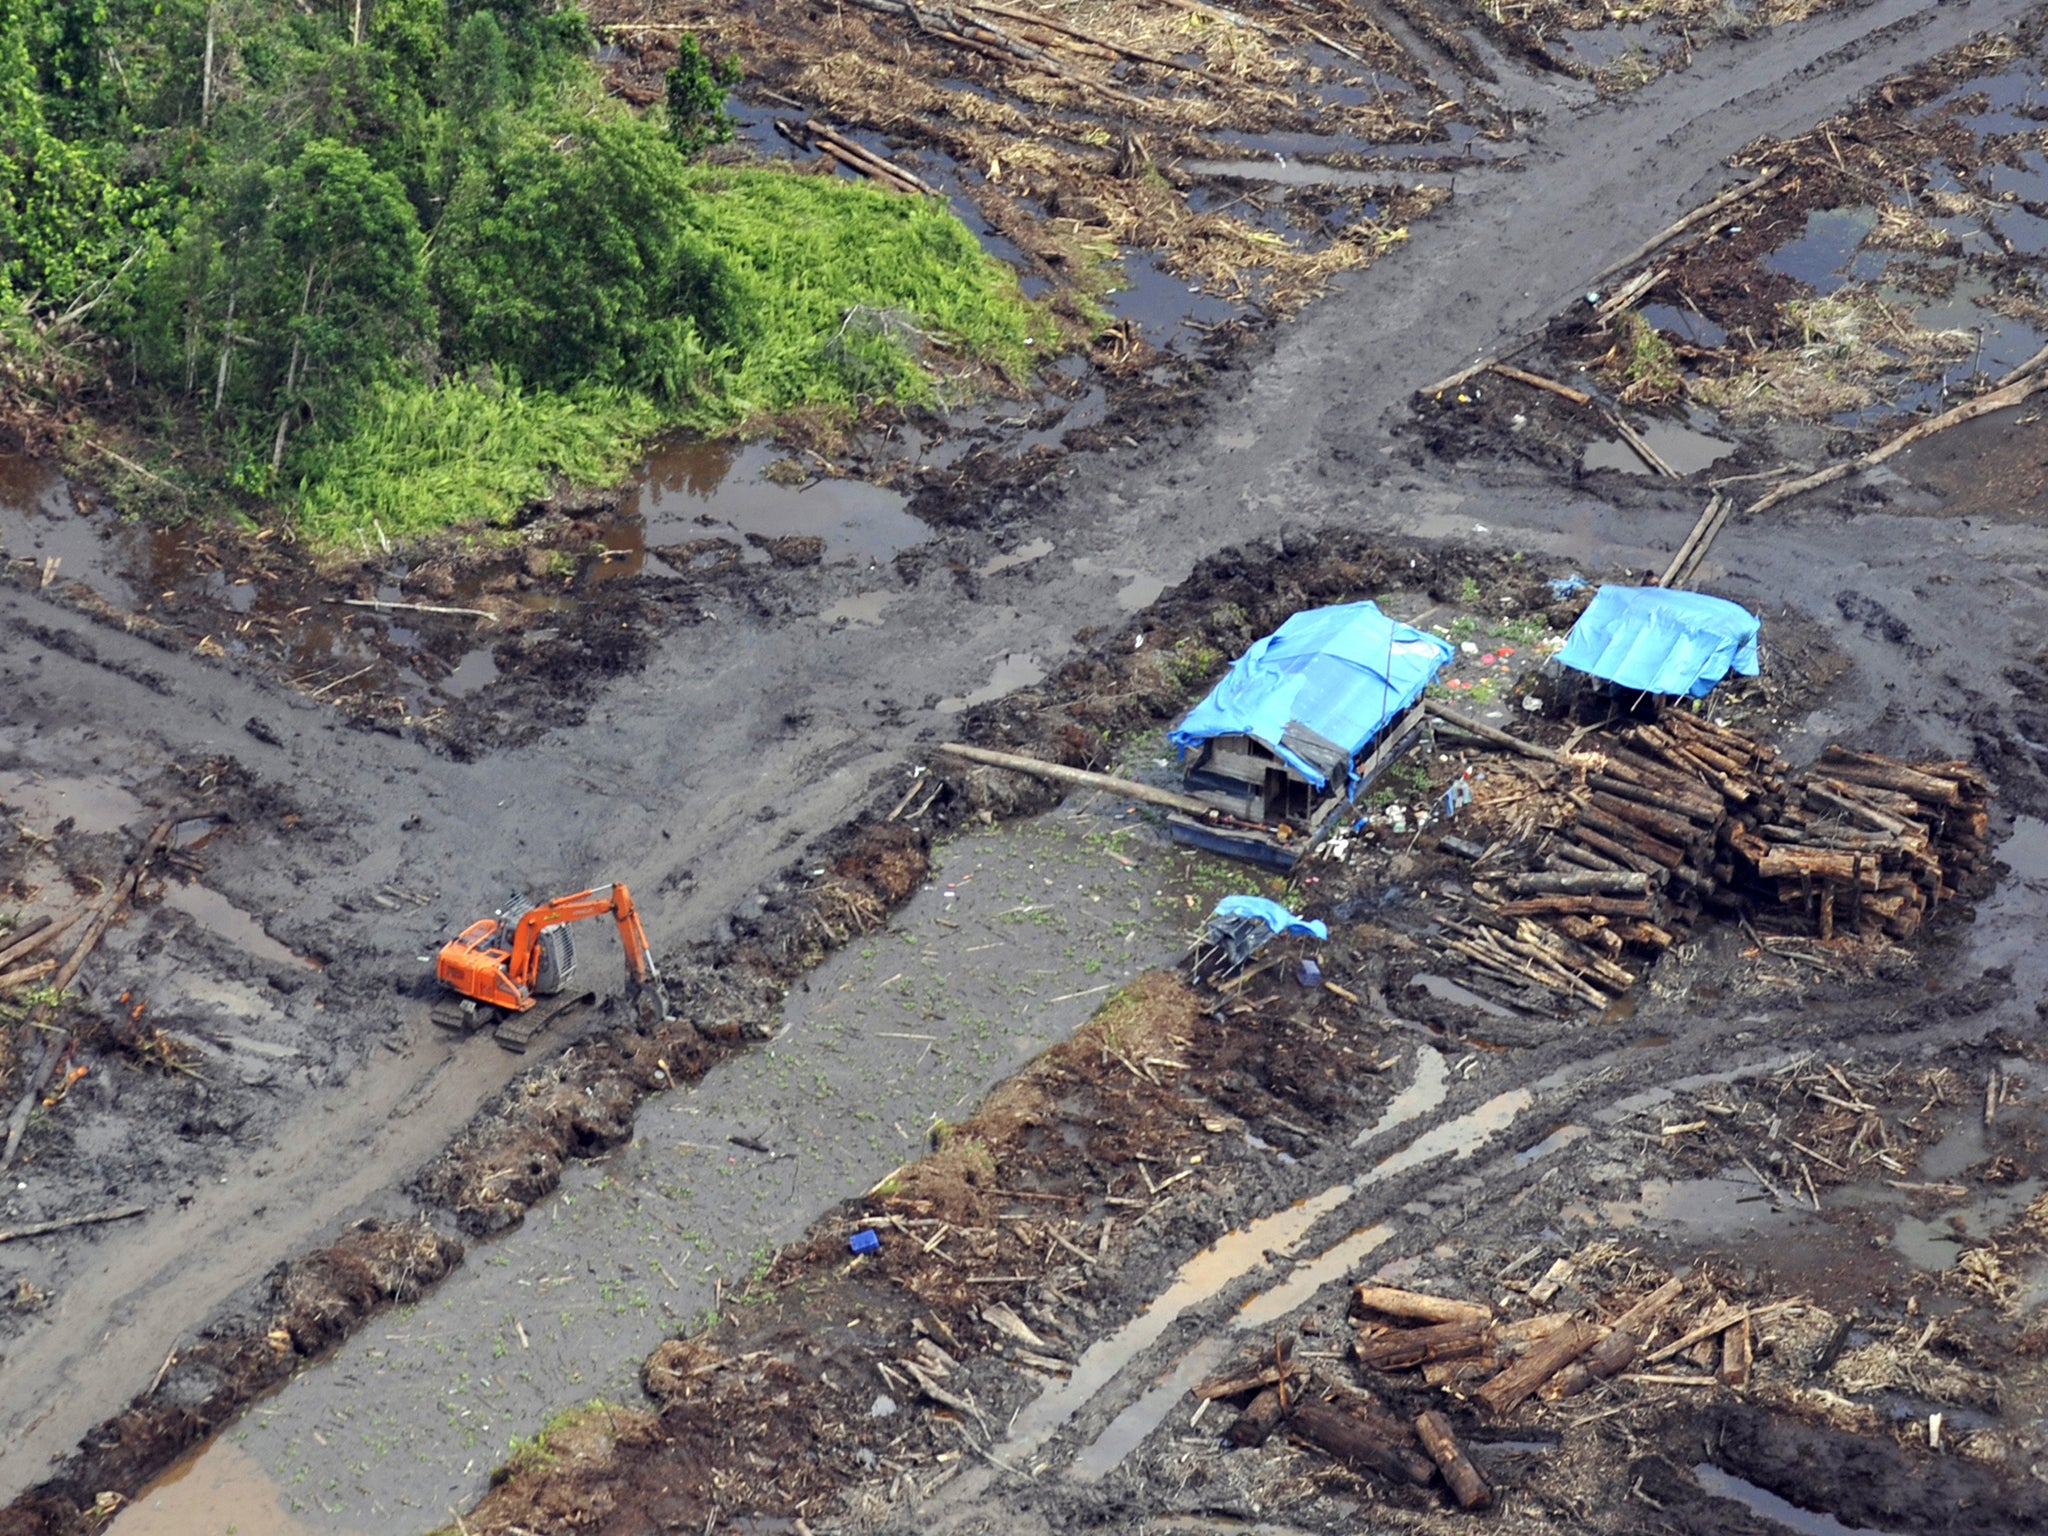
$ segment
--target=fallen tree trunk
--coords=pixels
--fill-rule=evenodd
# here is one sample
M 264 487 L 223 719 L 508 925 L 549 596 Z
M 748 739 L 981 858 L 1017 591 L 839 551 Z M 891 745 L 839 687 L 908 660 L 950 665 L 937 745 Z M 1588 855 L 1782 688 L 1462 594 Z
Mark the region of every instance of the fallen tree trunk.
M 1360 1285 L 1355 1290 L 1356 1301 L 1361 1308 L 1391 1316 L 1437 1323 L 1486 1323 L 1492 1319 L 1492 1309 L 1484 1304 L 1467 1302 L 1384 1286 Z
M 935 750 L 966 761 L 1033 775 L 1051 781 L 1110 792 L 1126 798 L 1157 805 L 1206 819 L 1215 808 L 1197 799 L 1118 777 L 1069 767 L 1029 757 L 954 743 L 945 743 Z
M 1412 1448 L 1412 1434 L 1408 1427 L 1381 1415 L 1373 1420 L 1312 1398 L 1297 1405 L 1286 1422 L 1289 1431 L 1307 1443 L 1348 1464 L 1374 1471 L 1391 1479 L 1425 1487 L 1434 1477 L 1434 1465 Z
M 1568 766 L 1568 759 L 1561 753 L 1502 731 L 1450 709 L 1435 700 L 1428 700 L 1424 706 L 1427 712 L 1457 729 L 1482 741 L 1543 761 L 1563 766 Z
M 1595 1329 L 1574 1320 L 1557 1332 L 1534 1346 L 1516 1362 L 1475 1390 L 1474 1399 L 1496 1416 L 1504 1416 L 1555 1374 L 1574 1361 L 1597 1341 Z
M 1395 1371 L 1434 1361 L 1481 1354 L 1488 1342 L 1489 1325 L 1482 1319 L 1471 1318 L 1419 1328 L 1397 1329 L 1355 1341 L 1353 1354 L 1361 1365 L 1380 1371 Z
M 1505 890 L 1515 895 L 1546 894 L 1602 894 L 1647 896 L 1652 888 L 1649 876 L 1637 871 L 1598 872 L 1588 871 L 1583 873 L 1534 873 L 1507 875 L 1500 883 Z
M 1462 1508 L 1469 1510 L 1488 1507 L 1492 1501 L 1492 1491 L 1473 1465 L 1456 1438 L 1447 1418 L 1438 1411 L 1430 1410 L 1417 1415 L 1415 1428 L 1419 1438 Z
M 19 954 L 31 952 L 48 940 L 37 939 L 35 945 L 28 942 L 49 928 L 54 920 L 50 915 L 44 915 L 12 930 L 6 943 L 0 946 L 0 966 L 5 966 Z M 76 910 L 67 916 L 75 922 Z

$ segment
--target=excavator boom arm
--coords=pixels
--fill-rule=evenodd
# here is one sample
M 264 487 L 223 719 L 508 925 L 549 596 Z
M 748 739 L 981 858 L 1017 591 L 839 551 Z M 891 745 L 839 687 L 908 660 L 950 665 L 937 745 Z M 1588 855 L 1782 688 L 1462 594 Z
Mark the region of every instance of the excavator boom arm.
M 509 974 L 522 986 L 530 986 L 538 969 L 538 942 L 541 931 L 556 924 L 573 922 L 610 913 L 614 916 L 623 948 L 628 976 L 636 989 L 652 989 L 658 994 L 663 1015 L 668 1011 L 658 969 L 643 925 L 626 885 L 617 883 L 551 899 L 528 910 L 518 921 L 508 962 Z
M 535 1008 L 534 989 L 542 967 L 542 934 L 555 927 L 610 913 L 616 922 L 624 952 L 630 995 L 638 1015 L 649 1026 L 672 1017 L 668 996 L 643 925 L 625 885 L 615 884 L 557 897 L 522 911 L 507 935 L 504 916 L 478 920 L 442 946 L 437 961 L 437 975 L 460 996 L 517 1015 Z M 566 968 L 566 947 L 556 960 Z
M 521 985 L 530 985 L 538 967 L 539 936 L 544 929 L 560 924 L 580 921 L 614 911 L 621 886 L 606 886 L 552 898 L 529 908 L 518 920 L 509 950 L 508 971 Z

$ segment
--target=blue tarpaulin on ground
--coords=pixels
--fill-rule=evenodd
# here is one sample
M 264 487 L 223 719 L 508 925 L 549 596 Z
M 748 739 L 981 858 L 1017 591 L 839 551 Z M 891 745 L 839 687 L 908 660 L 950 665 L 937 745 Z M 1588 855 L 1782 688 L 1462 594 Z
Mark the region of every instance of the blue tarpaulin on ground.
M 1753 677 L 1759 672 L 1759 619 L 1732 601 L 1687 591 L 1603 585 L 1572 629 L 1556 659 L 1563 665 L 1636 691 L 1703 697 L 1730 672 Z
M 1415 701 L 1454 652 L 1446 641 L 1388 618 L 1370 601 L 1304 611 L 1288 619 L 1276 632 L 1254 643 L 1201 702 L 1185 716 L 1169 737 L 1181 753 L 1219 736 L 1245 735 L 1259 740 L 1321 790 L 1339 770 L 1349 779 L 1352 760 L 1388 722 Z
M 1212 921 L 1217 918 L 1251 918 L 1262 922 L 1277 935 L 1287 934 L 1327 940 L 1328 932 L 1325 922 L 1300 918 L 1281 905 L 1268 899 L 1247 895 L 1231 895 L 1220 899 L 1212 915 Z

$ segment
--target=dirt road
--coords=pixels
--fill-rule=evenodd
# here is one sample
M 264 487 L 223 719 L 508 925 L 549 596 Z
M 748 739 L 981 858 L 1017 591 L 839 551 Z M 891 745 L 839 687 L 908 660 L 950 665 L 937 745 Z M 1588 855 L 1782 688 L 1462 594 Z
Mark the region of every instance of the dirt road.
M 58 1298 L 6 1351 L 0 1494 L 17 1492 L 156 1370 L 165 1349 L 277 1261 L 357 1215 L 406 1209 L 401 1183 L 515 1068 L 513 1059 L 436 1037 L 411 989 L 433 940 L 507 894 L 627 879 L 672 953 L 764 899 L 759 880 L 833 825 L 947 720 L 935 706 L 1058 659 L 1080 627 L 1128 623 L 1117 594 L 1140 577 L 1172 583 L 1214 549 L 1344 526 L 1551 550 L 1590 567 L 1641 565 L 1678 542 L 1700 498 L 1676 493 L 1563 497 L 1534 473 L 1409 467 L 1395 452 L 1387 418 L 1415 387 L 1487 352 L 1564 306 L 1607 263 L 1721 186 L 1720 160 L 1756 134 L 1800 128 L 1905 65 L 2026 11 L 2011 0 L 1928 7 L 1884 1 L 1700 52 L 1692 66 L 1613 103 L 1524 81 L 1513 92 L 1540 111 L 1514 167 L 1473 173 L 1408 248 L 1381 262 L 1218 383 L 1208 417 L 1107 456 L 1079 456 L 1026 499 L 945 534 L 923 580 L 841 566 L 765 578 L 754 600 L 663 639 L 644 668 L 607 687 L 584 725 L 473 763 L 454 763 L 406 740 L 348 728 L 263 679 L 160 650 L 12 587 L 1 589 L 9 764 L 88 779 L 119 765 L 232 757 L 302 819 L 247 823 L 212 846 L 207 878 L 288 947 L 326 961 L 317 979 L 241 999 L 243 1031 L 301 1053 L 302 1062 L 246 1089 L 253 1116 L 198 1160 L 166 1133 L 125 1176 L 170 1198 L 143 1224 L 103 1234 L 44 1277 Z M 1825 506 L 1726 534 L 1715 555 L 1736 595 L 1840 618 L 1835 638 L 1859 666 L 1829 706 L 1844 725 L 1889 719 L 1934 750 L 2003 742 L 2000 788 L 2020 807 L 2039 803 L 2038 767 L 2013 740 L 1994 661 L 2040 649 L 2042 539 L 2028 526 L 1857 517 L 1854 541 Z M 949 558 L 971 567 L 1028 537 L 1052 541 L 1049 554 L 977 580 L 975 597 L 941 575 Z M 116 946 L 107 972 L 164 978 L 233 962 Z M 828 626 L 818 617 L 836 599 L 873 588 L 898 593 L 874 622 Z M 1849 618 L 1842 592 L 1872 595 L 1900 627 Z M 429 898 L 398 912 L 372 896 L 392 884 Z

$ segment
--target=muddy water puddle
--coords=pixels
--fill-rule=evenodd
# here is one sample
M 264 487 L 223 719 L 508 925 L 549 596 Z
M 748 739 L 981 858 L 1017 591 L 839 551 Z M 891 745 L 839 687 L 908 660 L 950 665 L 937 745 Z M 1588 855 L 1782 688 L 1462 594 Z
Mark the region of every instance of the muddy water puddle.
M 515 1436 L 528 1436 L 554 1412 L 596 1396 L 636 1402 L 638 1364 L 660 1339 L 690 1333 L 782 1243 L 800 1236 L 819 1215 L 924 1152 L 934 1122 L 963 1120 L 990 1086 L 1082 1022 L 1124 981 L 1184 950 L 1220 870 L 1146 835 L 1118 835 L 1131 821 L 1106 811 L 1058 810 L 1037 821 L 961 837 L 943 846 L 931 880 L 888 928 L 838 952 L 790 996 L 778 1038 L 728 1059 L 700 1084 L 655 1097 L 640 1108 L 634 1141 L 598 1163 L 576 1164 L 515 1233 L 472 1245 L 467 1262 L 421 1303 L 380 1317 L 230 1431 L 281 1495 L 285 1512 L 310 1530 L 403 1533 L 433 1529 L 474 1499 Z M 1103 854 L 1109 835 L 1135 868 Z
M 1691 1470 L 1701 1489 L 1709 1495 L 1738 1502 L 1766 1521 L 1804 1536 L 1894 1536 L 1892 1533 L 1869 1527 L 1847 1525 L 1830 1514 L 1806 1509 L 1711 1464 L 1702 1462 Z
M 1208 294 L 1167 269 L 1159 260 L 1140 252 L 1127 252 L 1123 258 L 1123 285 L 1109 295 L 1105 303 L 1118 319 L 1133 322 L 1144 341 L 1161 350 L 1202 338 L 1207 330 L 1237 317 L 1240 306 Z
M 655 451 L 621 499 L 621 511 L 640 523 L 642 551 L 712 537 L 730 538 L 743 546 L 742 561 L 765 564 L 770 557 L 757 541 L 814 537 L 824 540 L 824 559 L 884 562 L 929 538 L 930 529 L 906 511 L 903 494 L 859 480 L 807 477 L 803 466 L 772 445 L 677 441 Z M 630 545 L 619 573 L 638 574 Z
M 978 705 L 995 701 L 1020 688 L 1026 687 L 1043 679 L 1047 674 L 1047 668 L 1033 653 L 1009 652 L 997 660 L 987 684 L 966 694 L 941 699 L 936 707 L 940 714 L 957 714 Z
M 71 777 L 46 781 L 41 774 L 28 770 L 0 774 L 0 803 L 44 835 L 68 819 L 76 832 L 87 834 L 113 834 L 144 819 L 148 814 L 138 798 L 112 780 Z
M 225 896 L 202 883 L 171 880 L 163 884 L 163 903 L 181 912 L 207 930 L 266 964 L 306 970 L 319 970 L 318 963 L 300 955 L 268 934 L 255 917 L 234 904 Z
M 1411 1079 L 1394 1097 L 1374 1123 L 1358 1133 L 1351 1143 L 1352 1150 L 1360 1149 L 1375 1138 L 1432 1111 L 1442 1104 L 1448 1093 L 1449 1079 L 1448 1067 L 1441 1053 L 1432 1048 L 1417 1047 Z
M 1967 1179 L 1968 1171 L 1995 1151 L 1980 1116 L 1971 1111 L 1954 1120 L 1942 1138 L 1922 1151 L 1914 1178 L 1931 1184 L 1952 1183 L 1970 1193 L 1924 1214 L 1917 1208 L 1900 1215 L 1891 1237 L 1901 1256 L 1922 1270 L 1939 1271 L 1953 1267 L 1966 1247 L 1982 1244 L 2016 1220 L 2042 1191 L 2044 1181 L 2033 1177 L 1993 1186 L 1974 1185 Z M 2007 1063 L 2007 1070 L 2025 1070 L 2025 1063 Z
M 32 559 L 41 567 L 44 584 L 84 580 L 112 601 L 125 605 L 133 602 L 134 592 L 119 572 L 133 560 L 138 545 L 146 542 L 139 530 L 84 516 L 63 476 L 45 465 L 20 455 L 0 453 L 0 551 L 9 559 Z
M 1066 1380 L 1050 1387 L 1018 1413 L 1000 1450 L 1011 1460 L 1027 1459 L 1124 1370 L 1131 1361 L 1165 1335 L 1166 1329 L 1191 1308 L 1208 1303 L 1230 1285 L 1270 1261 L 1269 1255 L 1289 1255 L 1318 1220 L 1342 1206 L 1354 1194 L 1351 1185 L 1340 1184 L 1286 1209 L 1227 1234 L 1181 1265 L 1173 1281 L 1137 1317 L 1084 1351 Z
M 1056 546 L 1052 540 L 1040 538 L 1021 544 L 1012 550 L 995 556 L 976 569 L 978 574 L 986 576 L 1027 565 L 1053 553 Z
M 1636 429 L 1654 452 L 1682 476 L 1698 473 L 1737 450 L 1737 444 L 1694 428 L 1667 421 L 1650 421 L 1639 424 Z M 1596 439 L 1588 444 L 1581 459 L 1584 470 L 1615 469 L 1632 475 L 1650 475 L 1656 473 L 1640 454 L 1619 439 Z
M 336 1536 L 368 1536 L 367 1528 L 304 1524 L 287 1509 L 288 1494 L 249 1453 L 230 1438 L 180 1462 L 133 1501 L 104 1528 L 108 1536 L 266 1536 L 309 1536 L 315 1529 Z

